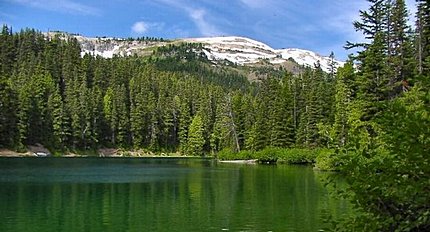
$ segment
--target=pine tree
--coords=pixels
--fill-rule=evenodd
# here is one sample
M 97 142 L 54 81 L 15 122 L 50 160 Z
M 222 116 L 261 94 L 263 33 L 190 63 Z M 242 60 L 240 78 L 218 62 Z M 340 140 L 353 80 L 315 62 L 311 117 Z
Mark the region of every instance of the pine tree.
M 257 95 L 255 115 L 255 121 L 252 126 L 248 130 L 247 135 L 247 139 L 245 144 L 247 149 L 254 151 L 257 151 L 265 148 L 269 144 L 268 140 L 269 134 L 268 136 L 267 114 L 265 106 L 265 102 L 260 97 L 260 95 Z
M 325 95 L 323 91 L 328 91 L 323 88 L 324 77 L 320 67 L 317 66 L 317 70 L 311 70 L 309 67 L 304 74 L 304 80 L 302 84 L 303 100 L 304 98 L 302 109 L 300 115 L 298 128 L 297 133 L 296 143 L 302 146 L 309 147 L 313 147 L 323 144 L 322 137 L 319 133 L 318 123 L 324 123 L 324 114 L 330 114 L 325 112 L 325 105 L 327 105 L 327 101 L 324 98 L 324 94 Z
M 407 91 L 408 86 L 407 83 L 410 82 L 413 76 L 415 64 L 414 63 L 413 47 L 411 35 L 411 30 L 407 24 L 407 18 L 408 16 L 406 6 L 404 0 L 395 0 L 391 9 L 390 25 L 389 46 L 390 44 L 388 57 L 389 67 L 388 71 L 390 77 L 388 85 L 388 94 L 387 98 L 391 99 L 398 96 L 401 93 Z
M 427 126 L 428 122 L 425 111 L 429 97 L 427 89 L 422 91 L 419 83 L 413 87 L 406 86 L 410 91 L 402 95 L 399 82 L 414 78 L 412 71 L 409 36 L 407 35 L 406 16 L 404 1 L 380 1 L 389 11 L 380 9 L 388 13 L 385 20 L 387 27 L 377 31 L 358 57 L 358 72 L 354 72 L 352 62 L 340 70 L 337 82 L 336 109 L 335 123 L 333 127 L 335 143 L 339 146 L 346 144 L 344 149 L 339 149 L 339 161 L 343 164 L 339 167 L 344 174 L 348 184 L 348 191 L 355 206 L 359 209 L 353 219 L 346 224 L 341 226 L 341 230 L 352 231 L 370 230 L 375 231 L 424 231 L 429 229 L 429 219 L 421 215 L 429 214 L 429 208 L 423 206 L 428 199 L 422 189 L 424 185 L 419 175 L 426 173 L 420 165 L 427 159 L 422 156 L 427 148 L 428 141 L 416 138 L 425 138 L 428 131 Z M 423 50 L 418 49 L 418 61 L 422 60 Z M 399 189 L 408 189 L 400 192 Z M 421 37 L 418 44 L 422 43 Z M 346 122 L 341 118 L 347 118 Z
M 18 117 L 19 119 L 18 124 L 20 132 L 20 140 L 23 145 L 28 144 L 36 144 L 34 143 L 48 144 L 51 139 L 51 129 L 48 106 L 48 100 L 50 95 L 54 88 L 54 83 L 49 74 L 34 74 L 27 83 L 20 87 L 19 92 L 19 108 Z
M 187 154 L 192 156 L 199 155 L 203 155 L 203 147 L 205 143 L 205 141 L 203 137 L 203 122 L 201 117 L 198 113 L 193 119 L 191 123 L 189 128 L 189 132 L 187 144 Z
M 68 138 L 70 137 L 70 133 L 68 125 L 69 121 L 67 113 L 58 88 L 50 96 L 48 101 L 48 105 L 50 112 L 52 120 L 53 142 L 52 146 L 55 148 L 63 149 L 66 147 Z
M 352 90 L 349 84 L 350 81 L 355 79 L 354 75 L 354 69 L 352 61 L 350 60 L 343 67 L 339 69 L 336 77 L 335 92 L 335 109 L 334 122 L 330 134 L 330 143 L 336 147 L 343 147 L 347 144 L 348 140 L 348 122 L 350 111 L 350 107 L 352 100 Z
M 371 41 L 375 40 L 378 35 L 381 39 L 386 42 L 387 36 L 388 23 L 389 11 L 388 13 L 389 5 L 387 0 L 367 0 L 370 5 L 367 11 L 360 10 L 360 21 L 354 21 L 353 25 L 356 31 L 362 32 L 366 39 Z M 348 41 L 345 48 L 349 49 L 354 48 L 362 48 L 367 49 L 370 44 L 368 43 L 353 43 Z
M 14 147 L 17 143 L 17 103 L 18 101 L 16 92 L 12 88 L 7 79 L 1 76 L 0 77 L 0 147 Z
M 112 88 L 108 88 L 103 98 L 103 110 L 106 121 L 108 128 L 108 132 L 109 136 L 106 136 L 110 138 L 109 141 L 112 145 L 115 144 L 116 140 L 116 132 L 113 128 L 116 126 L 111 124 L 115 121 L 113 113 L 113 98 L 114 92 Z
M 334 78 L 337 70 L 336 66 L 335 55 L 333 51 L 332 51 L 329 56 L 328 66 L 329 68 L 329 78 L 332 79 Z
M 214 111 L 214 107 L 212 103 L 214 101 L 213 99 L 213 95 L 212 90 L 209 85 L 207 88 L 202 88 L 200 92 L 199 103 L 199 113 L 202 119 L 203 125 L 203 137 L 205 141 L 204 151 L 205 150 L 206 151 L 210 150 L 210 137 L 213 130 L 214 123 L 215 119 L 214 116 L 215 112 Z
M 253 138 L 256 136 L 251 133 L 256 122 L 256 103 L 255 99 L 253 95 L 249 93 L 248 93 L 243 96 L 242 102 L 241 111 L 246 113 L 245 114 L 243 120 L 244 133 L 243 131 L 244 140 L 243 145 L 244 149 L 253 150 L 252 145 L 254 143 Z
M 283 79 L 282 90 L 282 100 L 280 103 L 284 109 L 281 117 L 283 117 L 283 124 L 285 132 L 285 136 L 286 138 L 284 146 L 290 147 L 294 145 L 295 141 L 296 133 L 296 126 L 294 122 L 295 112 L 295 108 L 294 110 L 295 105 L 294 100 L 295 78 L 292 73 L 287 73 Z
M 130 82 L 130 97 L 131 105 L 130 114 L 131 132 L 133 144 L 134 148 L 139 148 L 143 147 L 145 140 L 145 111 L 146 111 L 145 107 L 145 103 L 144 90 L 141 85 L 139 78 L 133 78 Z
M 428 75 L 430 71 L 430 13 L 430 2 L 427 0 L 417 0 L 418 4 L 417 21 L 416 34 L 417 32 L 417 51 L 418 69 L 418 73 Z
M 5 76 L 9 76 L 11 75 L 13 70 L 13 66 L 15 62 L 15 57 L 16 49 L 14 45 L 14 37 L 12 33 L 12 29 L 7 26 L 8 25 L 3 25 L 2 30 L 0 34 L 0 75 Z
M 225 138 L 226 144 L 229 144 L 232 148 L 233 151 L 238 152 L 241 150 L 239 141 L 239 137 L 236 112 L 234 110 L 233 105 L 233 101 L 231 93 L 228 93 L 225 97 L 223 103 L 221 107 L 222 113 L 222 119 L 223 127 Z
M 294 130 L 292 122 L 292 108 L 290 90 L 288 85 L 290 77 L 286 76 L 282 81 L 276 78 L 268 78 L 262 82 L 261 92 L 264 103 L 259 106 L 263 107 L 266 114 L 268 137 L 267 145 L 274 147 L 286 147 L 291 146 L 294 138 L 293 131 Z
M 116 125 L 115 131 L 117 131 L 117 138 L 116 143 L 121 147 L 128 147 L 130 144 L 130 122 L 129 109 L 127 99 L 127 92 L 124 86 L 120 86 L 116 89 L 116 93 L 114 99 L 113 106 L 114 104 L 113 110 L 114 118 L 118 121 L 114 122 L 115 127 Z
M 187 152 L 187 147 L 189 135 L 189 128 L 191 121 L 191 112 L 190 105 L 185 99 L 181 99 L 178 95 L 179 101 L 179 129 L 178 133 L 179 141 L 179 150 L 183 153 Z

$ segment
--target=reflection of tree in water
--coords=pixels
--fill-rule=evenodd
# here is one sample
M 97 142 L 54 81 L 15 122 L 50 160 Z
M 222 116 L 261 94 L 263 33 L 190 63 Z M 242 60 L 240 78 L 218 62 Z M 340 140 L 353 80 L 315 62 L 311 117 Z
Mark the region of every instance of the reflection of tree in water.
M 342 203 L 328 197 L 322 184 L 311 168 L 282 165 L 275 166 L 253 165 L 219 164 L 211 160 L 200 160 L 186 159 L 161 161 L 159 160 L 145 161 L 136 160 L 128 161 L 117 159 L 109 161 L 111 165 L 104 165 L 106 169 L 117 167 L 118 172 L 111 174 L 129 176 L 129 181 L 114 183 L 90 183 L 84 179 L 89 177 L 93 182 L 95 177 L 81 175 L 73 170 L 86 172 L 86 168 L 76 169 L 70 168 L 68 175 L 75 176 L 75 182 L 65 181 L 49 182 L 27 182 L 21 181 L 2 183 L 0 190 L 0 216 L 6 220 L 0 224 L 0 231 L 173 231 L 219 231 L 226 228 L 232 231 L 245 230 L 267 230 L 279 231 L 292 230 L 315 231 L 321 227 L 321 209 L 342 212 Z M 106 180 L 103 169 L 94 161 L 92 167 L 102 180 Z M 55 172 L 55 164 L 53 167 L 43 166 L 45 171 Z M 132 177 L 140 173 L 135 170 L 136 166 L 144 176 Z M 112 182 L 126 179 L 112 179 Z M 142 161 L 144 165 L 139 166 Z

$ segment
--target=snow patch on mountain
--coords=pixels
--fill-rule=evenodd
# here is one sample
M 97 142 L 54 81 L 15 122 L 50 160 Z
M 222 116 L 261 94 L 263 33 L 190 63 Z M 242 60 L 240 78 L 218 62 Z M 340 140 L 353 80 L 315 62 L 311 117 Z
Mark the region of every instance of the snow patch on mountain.
M 327 56 L 322 56 L 314 52 L 302 49 L 294 48 L 278 49 L 274 49 L 263 43 L 249 38 L 233 36 L 217 37 L 195 38 L 180 39 L 172 41 L 148 41 L 130 40 L 114 38 L 91 38 L 78 35 L 71 35 L 66 33 L 62 33 L 63 38 L 73 37 L 77 39 L 81 46 L 81 55 L 89 54 L 95 56 L 101 56 L 105 58 L 111 58 L 116 55 L 118 56 L 143 55 L 148 55 L 150 48 L 168 45 L 168 44 L 180 42 L 195 43 L 199 43 L 203 44 L 203 51 L 210 61 L 224 61 L 226 60 L 239 65 L 249 65 L 264 61 L 274 64 L 281 64 L 292 59 L 300 65 L 314 67 L 318 62 L 324 71 L 329 72 L 330 68 L 329 64 L 333 61 Z M 344 66 L 344 62 L 334 60 L 335 68 Z M 57 33 L 49 32 L 47 37 L 59 35 Z
M 253 40 L 247 38 L 230 36 L 228 37 L 218 37 L 198 38 L 184 39 L 185 42 L 198 43 L 202 43 L 205 48 L 205 53 L 210 60 L 227 60 L 236 64 L 243 65 L 255 63 L 263 59 L 272 59 L 276 57 L 275 50 L 263 43 Z
M 210 60 L 226 60 L 241 65 L 253 64 L 263 60 L 265 60 L 273 64 L 281 64 L 285 62 L 289 59 L 294 59 L 298 64 L 306 66 L 313 67 L 318 63 L 324 71 L 329 72 L 330 70 L 330 63 L 333 62 L 335 66 L 337 68 L 343 66 L 344 62 L 333 60 L 327 56 L 322 56 L 314 52 L 302 49 L 293 48 L 281 49 L 274 49 L 264 43 L 247 38 L 241 37 L 230 36 L 226 37 L 219 37 L 197 38 L 184 39 L 185 42 L 189 42 L 202 43 L 205 48 L 204 52 Z
M 281 49 L 276 51 L 281 55 L 282 59 L 287 59 L 291 58 L 295 60 L 299 64 L 312 67 L 318 63 L 319 63 L 321 67 L 324 71 L 329 72 L 330 70 L 330 64 L 333 62 L 336 68 L 343 66 L 345 62 L 338 61 L 336 60 L 332 60 L 330 57 L 322 56 L 314 52 L 306 50 L 294 48 L 290 48 L 286 49 Z

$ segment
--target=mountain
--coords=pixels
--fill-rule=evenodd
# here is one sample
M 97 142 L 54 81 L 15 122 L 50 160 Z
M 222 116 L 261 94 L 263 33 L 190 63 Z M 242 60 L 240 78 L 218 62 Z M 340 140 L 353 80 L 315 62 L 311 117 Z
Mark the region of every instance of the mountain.
M 142 56 L 147 55 L 151 55 L 154 48 L 171 44 L 188 43 L 200 43 L 204 46 L 202 50 L 209 60 L 217 62 L 226 60 L 235 64 L 242 65 L 252 65 L 260 62 L 264 62 L 276 65 L 281 65 L 288 62 L 292 59 L 300 65 L 313 67 L 318 61 L 324 71 L 329 72 L 330 70 L 329 63 L 331 62 L 331 58 L 327 56 L 323 56 L 311 51 L 296 48 L 274 49 L 264 43 L 247 38 L 234 36 L 218 37 L 195 38 L 177 39 L 173 40 L 141 39 L 140 40 L 111 38 L 101 37 L 93 38 L 56 32 L 48 32 L 47 36 L 54 36 L 59 34 L 64 37 L 75 37 L 81 45 L 82 51 L 82 55 L 86 54 L 97 55 L 107 58 L 111 58 L 115 55 L 121 56 L 138 55 Z M 344 66 L 344 62 L 333 60 L 336 67 Z
M 325 72 L 330 71 L 329 64 L 331 60 L 328 56 L 322 56 L 314 52 L 306 50 L 294 48 L 280 49 L 274 49 L 263 43 L 247 38 L 241 37 L 229 36 L 227 37 L 217 37 L 199 38 L 183 39 L 183 41 L 200 43 L 204 44 L 205 49 L 204 51 L 207 57 L 211 60 L 227 60 L 241 65 L 254 64 L 262 60 L 266 60 L 272 64 L 280 64 L 285 62 L 289 59 L 294 59 L 294 61 L 301 65 L 313 67 L 318 61 Z M 344 66 L 344 62 L 334 60 L 336 67 Z

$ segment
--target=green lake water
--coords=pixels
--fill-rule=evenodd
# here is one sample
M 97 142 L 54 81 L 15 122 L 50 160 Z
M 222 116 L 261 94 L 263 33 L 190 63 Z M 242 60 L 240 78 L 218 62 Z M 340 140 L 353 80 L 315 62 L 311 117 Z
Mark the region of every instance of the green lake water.
M 348 203 L 329 196 L 322 182 L 325 176 L 330 174 L 312 171 L 312 167 L 280 165 L 254 165 L 222 164 L 210 159 L 134 158 L 0 158 L 0 232 L 15 231 L 23 232 L 28 231 L 110 231 L 114 232 L 127 231 L 318 231 L 326 227 L 322 220 L 328 213 L 341 218 L 349 213 Z

